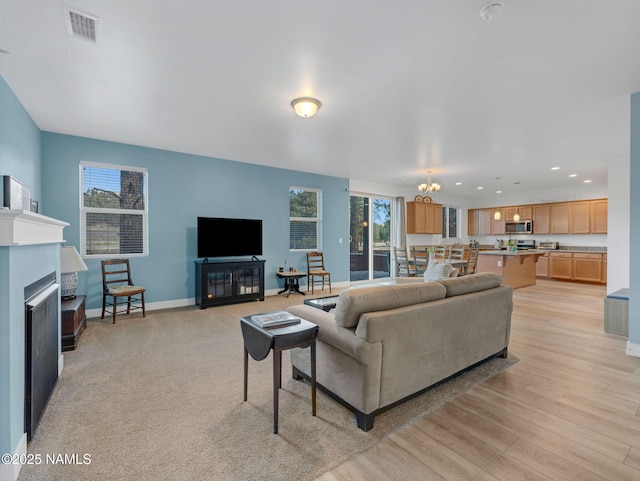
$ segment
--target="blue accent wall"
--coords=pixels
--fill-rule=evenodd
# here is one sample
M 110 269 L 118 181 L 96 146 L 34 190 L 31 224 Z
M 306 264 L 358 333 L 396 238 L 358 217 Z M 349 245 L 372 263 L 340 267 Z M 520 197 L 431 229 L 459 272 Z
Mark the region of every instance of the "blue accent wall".
M 56 279 L 60 280 L 60 244 L 44 244 L 39 245 L 8 247 L 0 247 L 0 453 L 14 453 L 24 432 L 25 368 L 25 326 L 24 287 L 55 271 Z M 60 332 L 60 313 L 58 313 L 58 332 Z M 58 358 L 61 353 L 61 345 L 58 341 Z
M 24 309 L 24 286 L 59 268 L 59 245 L 46 246 L 0 247 L 0 453 L 14 453 L 24 432 L 24 374 L 25 370 Z M 32 198 L 39 200 L 41 195 L 41 132 L 8 85 L 0 75 L 0 175 L 10 175 L 21 181 L 30 190 Z
M 630 145 L 630 180 L 631 184 L 630 193 L 630 246 L 637 246 L 640 241 L 640 208 L 640 176 L 640 92 L 631 95 L 631 122 Z M 640 253 L 638 249 L 631 247 L 630 252 L 630 289 L 629 312 L 629 342 L 640 347 Z
M 263 255 L 259 258 L 266 260 L 265 289 L 277 289 L 283 282 L 274 274 L 286 259 L 288 265 L 307 270 L 305 253 L 289 251 L 289 186 L 295 186 L 322 189 L 323 206 L 322 245 L 333 282 L 348 281 L 349 258 L 348 231 L 349 224 L 348 179 L 338 178 L 136 146 L 44 132 L 42 136 L 42 162 L 44 215 L 68 222 L 70 226 L 65 229 L 65 240 L 80 249 L 80 161 L 86 161 L 148 168 L 149 224 L 149 256 L 131 258 L 134 282 L 147 288 L 146 302 L 157 302 L 190 299 L 195 297 L 196 224 L 198 216 L 263 219 Z M 87 309 L 101 307 L 101 276 L 99 259 L 84 259 L 90 270 L 79 274 L 78 293 L 87 294 Z
M 30 190 L 31 198 L 40 201 L 41 197 L 41 134 L 40 130 L 20 102 L 4 79 L 0 75 L 0 176 L 9 175 L 20 181 L 24 186 Z M 2 185 L 0 181 L 0 192 L 2 192 Z M 0 206 L 2 201 L 0 196 Z

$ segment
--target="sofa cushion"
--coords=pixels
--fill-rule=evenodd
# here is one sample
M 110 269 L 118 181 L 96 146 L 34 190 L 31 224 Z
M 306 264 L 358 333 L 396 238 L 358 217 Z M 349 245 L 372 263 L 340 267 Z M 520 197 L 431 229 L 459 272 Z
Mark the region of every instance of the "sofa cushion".
M 446 289 L 440 284 L 433 282 L 376 286 L 348 289 L 340 294 L 335 311 L 335 320 L 340 326 L 348 328 L 356 327 L 360 318 L 363 313 L 390 309 L 427 302 L 445 297 Z
M 498 287 L 502 284 L 502 276 L 494 273 L 479 273 L 460 277 L 438 280 L 437 282 L 446 288 L 446 297 L 451 297 Z
M 450 275 L 452 268 L 452 264 L 444 263 L 430 262 L 427 268 L 424 273 L 424 278 L 425 282 L 434 281 L 450 277 Z

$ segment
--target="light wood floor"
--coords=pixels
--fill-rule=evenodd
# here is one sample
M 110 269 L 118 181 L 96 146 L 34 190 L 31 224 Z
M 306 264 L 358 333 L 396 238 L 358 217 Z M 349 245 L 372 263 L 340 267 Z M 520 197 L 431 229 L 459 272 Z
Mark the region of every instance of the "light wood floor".
M 537 285 L 516 290 L 509 351 L 520 359 L 518 363 L 380 443 L 322 476 L 321 481 L 458 480 L 640 480 L 640 358 L 625 356 L 626 338 L 603 333 L 603 302 L 605 287 L 540 280 Z

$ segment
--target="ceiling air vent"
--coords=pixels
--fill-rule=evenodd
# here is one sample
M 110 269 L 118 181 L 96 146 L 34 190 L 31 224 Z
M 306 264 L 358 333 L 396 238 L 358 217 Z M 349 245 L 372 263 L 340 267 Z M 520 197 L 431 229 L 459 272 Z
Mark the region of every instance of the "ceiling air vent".
M 97 43 L 97 36 L 99 20 L 98 17 L 65 7 L 65 11 L 67 24 L 68 35 Z

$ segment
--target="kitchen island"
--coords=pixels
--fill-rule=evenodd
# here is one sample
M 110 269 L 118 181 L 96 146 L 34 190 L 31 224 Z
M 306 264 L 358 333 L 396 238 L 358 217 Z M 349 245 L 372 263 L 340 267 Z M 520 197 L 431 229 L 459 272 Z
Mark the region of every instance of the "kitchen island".
M 503 277 L 503 284 L 515 288 L 525 287 L 536 284 L 536 263 L 539 257 L 545 255 L 546 251 L 534 250 L 519 250 L 516 252 L 509 252 L 505 250 L 488 250 L 484 251 L 480 251 L 478 256 L 476 272 L 491 272 L 499 274 Z

